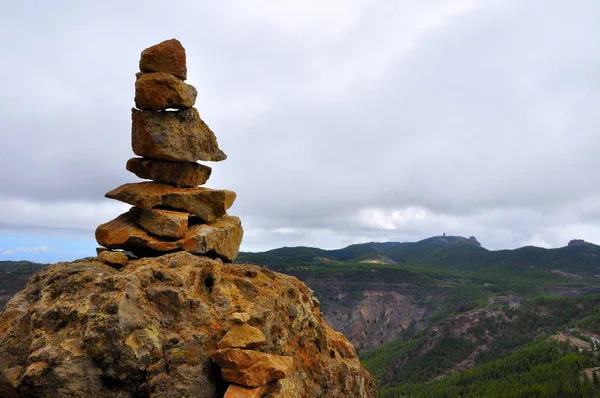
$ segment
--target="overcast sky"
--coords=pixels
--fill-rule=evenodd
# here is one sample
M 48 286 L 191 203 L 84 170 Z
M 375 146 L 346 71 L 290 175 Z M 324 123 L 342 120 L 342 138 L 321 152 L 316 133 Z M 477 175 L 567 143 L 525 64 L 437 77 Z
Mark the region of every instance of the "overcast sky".
M 487 249 L 514 248 L 526 245 L 559 247 L 576 237 L 600 244 L 600 0 L 437 0 L 159 1 L 0 1 L 0 135 L 0 260 L 30 259 L 49 262 L 95 255 L 94 228 L 124 212 L 129 206 L 103 197 L 111 189 L 140 179 L 125 170 L 125 163 L 132 155 L 130 137 L 135 75 L 141 50 L 166 39 L 178 38 L 187 50 L 188 82 L 198 89 L 197 109 L 216 135 L 229 159 L 209 165 L 214 169 L 207 187 L 232 189 L 239 195 L 229 213 L 241 217 L 246 232 L 241 250 L 252 251 L 299 245 L 335 248 L 366 241 L 414 241 L 442 233 L 476 237 Z

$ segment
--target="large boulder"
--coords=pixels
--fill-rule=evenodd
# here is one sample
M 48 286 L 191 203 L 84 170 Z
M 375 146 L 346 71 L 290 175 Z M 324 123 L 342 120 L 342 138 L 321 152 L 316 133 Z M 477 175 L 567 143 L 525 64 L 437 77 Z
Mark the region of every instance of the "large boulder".
M 351 344 L 326 324 L 318 307 L 318 301 L 306 286 L 295 278 L 250 265 L 232 265 L 182 252 L 131 261 L 119 271 L 94 259 L 52 265 L 32 277 L 26 287 L 14 296 L 0 314 L 0 372 L 11 393 L 40 398 L 81 397 L 222 397 L 230 385 L 221 375 L 222 369 L 212 362 L 210 354 L 218 351 L 217 344 L 234 324 L 230 317 L 237 311 L 250 314 L 248 324 L 262 331 L 266 341 L 261 353 L 290 358 L 291 365 L 283 379 L 274 380 L 264 386 L 266 397 L 376 397 L 375 384 L 361 365 Z M 232 388 L 243 393 L 259 390 Z
M 181 43 L 175 39 L 170 39 L 145 49 L 141 54 L 141 58 L 139 64 L 140 71 L 145 72 L 162 72 L 174 75 L 183 80 L 186 80 L 187 76 L 186 55 L 185 50 Z
M 106 197 L 124 202 L 146 210 L 159 206 L 165 206 L 174 209 L 185 211 L 199 217 L 203 220 L 209 222 L 225 214 L 226 210 L 231 207 L 237 195 L 233 191 L 225 190 L 215 190 L 208 188 L 201 187 L 193 188 L 180 188 L 164 184 L 148 182 L 142 182 L 140 183 L 127 183 L 107 193 Z
M 216 137 L 212 131 L 200 117 L 198 111 L 194 108 L 189 108 L 177 111 L 156 111 L 138 110 L 134 108 L 132 112 L 132 150 L 137 155 L 162 160 L 195 162 L 199 160 L 206 161 L 221 161 L 226 159 L 225 153 L 219 149 Z
M 163 161 L 144 158 L 130 158 L 126 165 L 126 169 L 140 178 L 152 180 L 156 182 L 185 187 L 194 187 L 204 184 L 209 179 L 212 170 L 210 167 L 194 162 L 181 162 Z
M 233 262 L 239 253 L 239 249 L 243 236 L 243 231 L 240 219 L 234 216 L 226 216 L 218 218 L 207 224 L 196 224 L 189 226 L 186 234 L 178 240 L 169 240 L 153 235 L 133 222 L 129 213 L 124 213 L 115 219 L 99 226 L 96 230 L 96 239 L 99 244 L 110 249 L 121 249 L 131 251 L 139 255 L 151 255 L 182 250 L 192 253 L 221 259 L 226 262 Z

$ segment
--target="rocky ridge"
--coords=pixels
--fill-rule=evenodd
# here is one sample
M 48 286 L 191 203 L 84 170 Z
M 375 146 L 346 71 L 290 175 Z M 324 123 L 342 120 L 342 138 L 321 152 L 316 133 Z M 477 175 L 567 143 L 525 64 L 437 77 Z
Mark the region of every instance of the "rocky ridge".
M 27 286 L 13 297 L 0 315 L 0 372 L 18 396 L 33 397 L 237 397 L 376 397 L 375 385 L 358 360 L 354 348 L 345 337 L 328 326 L 319 309 L 320 304 L 309 288 L 297 279 L 256 266 L 231 264 L 186 252 L 178 252 L 132 261 L 118 269 L 107 265 L 95 258 L 52 265 L 33 276 Z
M 240 218 L 226 215 L 236 197 L 234 192 L 226 190 L 216 190 L 198 186 L 207 183 L 211 173 L 211 167 L 196 163 L 200 161 L 222 161 L 227 157 L 219 147 L 215 135 L 202 119 L 194 106 L 198 90 L 185 82 L 187 76 L 186 55 L 185 50 L 179 41 L 172 38 L 142 51 L 135 87 L 135 102 L 136 108 L 132 109 L 132 147 L 135 154 L 143 157 L 130 159 L 125 168 L 141 178 L 153 181 L 125 184 L 107 193 L 107 197 L 134 205 L 132 209 L 113 220 L 99 226 L 96 231 L 96 239 L 102 247 L 112 250 L 119 249 L 128 251 L 140 257 L 182 250 L 232 263 L 237 257 L 243 234 Z M 110 262 L 112 266 L 125 265 L 120 262 Z

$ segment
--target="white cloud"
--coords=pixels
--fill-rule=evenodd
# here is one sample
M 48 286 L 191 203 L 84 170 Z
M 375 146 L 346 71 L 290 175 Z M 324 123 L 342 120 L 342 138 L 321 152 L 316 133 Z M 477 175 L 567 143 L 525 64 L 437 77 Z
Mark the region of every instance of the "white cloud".
M 0 131 L 3 137 L 0 183 L 5 189 L 0 199 L 0 231 L 53 229 L 93 235 L 93 230 L 129 207 L 103 198 L 105 192 L 137 178 L 123 169 L 130 156 L 130 108 L 133 104 L 133 84 L 140 50 L 160 40 L 176 36 L 187 48 L 190 82 L 199 89 L 197 107 L 218 138 L 229 160 L 214 165 L 209 187 L 234 189 L 239 196 L 230 213 L 241 216 L 245 229 L 244 250 L 305 244 L 330 248 L 364 240 L 413 240 L 445 232 L 475 236 L 488 248 L 512 247 L 530 243 L 558 246 L 578 237 L 600 243 L 600 186 L 596 183 L 600 148 L 600 82 L 595 71 L 600 69 L 600 32 L 594 16 L 600 12 L 597 0 L 559 1 L 407 0 L 392 2 L 350 0 L 269 2 L 259 0 L 239 2 L 182 2 L 157 14 L 155 1 L 138 7 L 113 1 L 65 6 L 14 2 L 0 14 L 0 34 L 15 38 L 0 56 L 1 63 L 18 67 L 26 82 L 7 74 L 0 76 Z
M 15 254 L 19 253 L 42 254 L 46 254 L 49 250 L 48 246 L 26 247 L 20 246 L 22 247 L 17 247 L 12 249 L 0 251 L 0 255 L 9 256 L 15 255 Z

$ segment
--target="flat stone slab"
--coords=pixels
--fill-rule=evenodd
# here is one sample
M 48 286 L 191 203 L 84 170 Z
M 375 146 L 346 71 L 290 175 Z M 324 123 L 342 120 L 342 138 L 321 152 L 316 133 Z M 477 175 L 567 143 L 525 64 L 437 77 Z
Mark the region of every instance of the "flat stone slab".
M 188 224 L 190 213 L 170 210 L 156 209 L 145 210 L 134 206 L 129 212 L 129 219 L 151 233 L 162 237 L 177 238 L 182 238 L 188 232 Z
M 186 53 L 184 48 L 180 42 L 175 39 L 171 39 L 150 47 L 142 51 L 139 66 L 141 72 L 162 72 L 171 74 L 183 80 L 187 79 Z
M 228 382 L 248 387 L 259 387 L 271 381 L 281 379 L 289 376 L 293 368 L 293 357 L 273 355 L 251 350 L 233 349 L 222 349 L 216 351 L 211 354 L 211 360 L 221 367 L 223 378 Z
M 262 331 L 257 328 L 244 323 L 240 324 L 235 323 L 217 344 L 218 349 L 231 348 L 256 349 L 266 344 L 265 336 Z
M 145 210 L 149 210 L 155 207 L 162 206 L 184 211 L 195 215 L 199 217 L 204 221 L 209 222 L 225 214 L 227 209 L 231 207 L 237 195 L 233 191 L 225 190 L 215 190 L 203 187 L 191 188 L 181 188 L 159 183 L 147 182 L 141 182 L 139 183 L 131 183 L 125 184 L 107 193 L 106 197 L 128 203 Z
M 133 173 L 140 178 L 152 180 L 156 182 L 185 187 L 195 187 L 206 183 L 210 176 L 212 170 L 210 167 L 194 162 L 177 162 L 156 160 L 145 158 L 130 158 L 126 165 L 127 170 Z
M 198 111 L 194 108 L 189 108 L 177 111 L 156 111 L 140 110 L 132 108 L 132 150 L 137 155 L 162 160 L 195 162 L 199 160 L 206 161 L 221 161 L 227 159 L 225 153 L 219 149 L 216 137 L 212 131 L 200 117 Z
M 124 213 L 115 219 L 99 226 L 96 230 L 96 239 L 99 244 L 110 249 L 121 249 L 136 252 L 161 252 L 186 251 L 194 254 L 203 255 L 214 258 L 219 258 L 225 262 L 233 262 L 238 254 L 243 235 L 243 231 L 240 219 L 234 216 L 226 216 L 219 218 L 208 224 L 197 224 L 190 226 L 185 236 L 177 240 L 170 240 L 152 235 L 129 219 L 129 213 Z
M 197 90 L 191 85 L 185 83 L 170 73 L 158 73 L 140 74 L 135 84 L 135 96 L 134 100 L 137 108 L 147 110 L 161 110 L 169 108 L 180 109 L 192 107 L 195 103 L 197 95 Z

